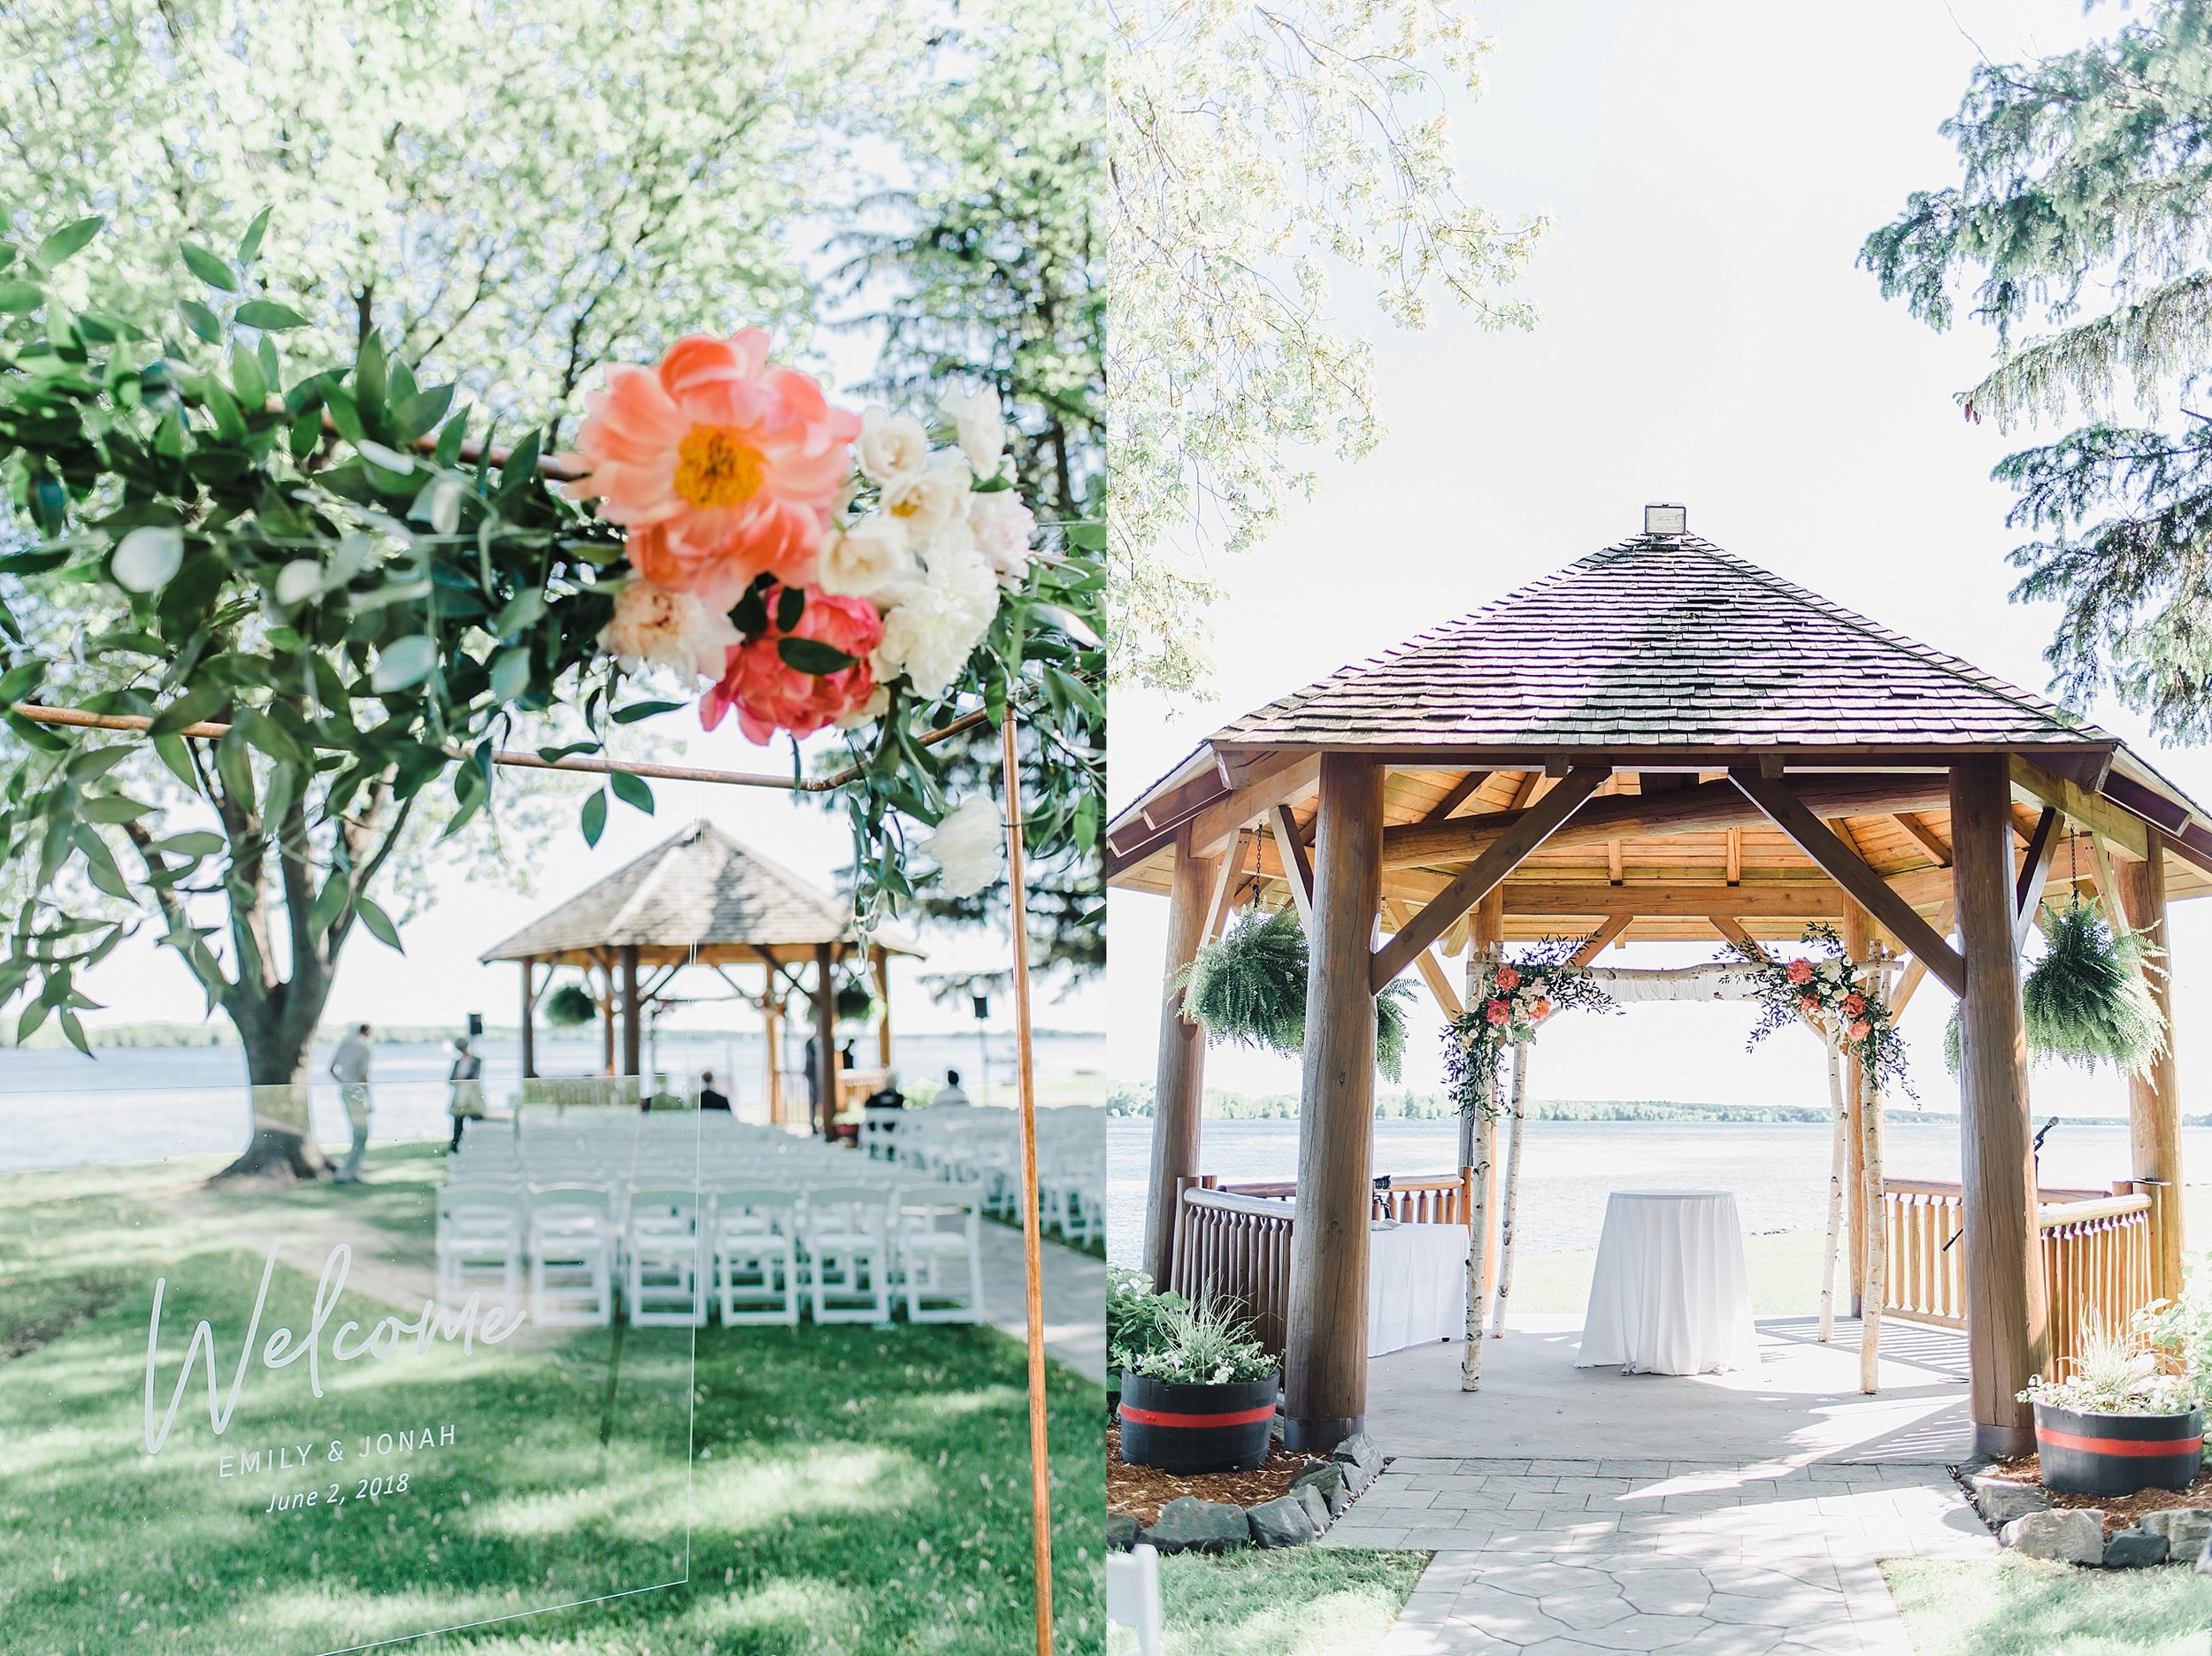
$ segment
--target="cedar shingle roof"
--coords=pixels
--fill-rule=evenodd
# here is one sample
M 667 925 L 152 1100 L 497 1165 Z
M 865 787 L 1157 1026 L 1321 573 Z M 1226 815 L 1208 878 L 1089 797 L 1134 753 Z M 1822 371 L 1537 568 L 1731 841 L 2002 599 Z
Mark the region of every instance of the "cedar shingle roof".
M 2116 740 L 2047 700 L 1887 629 L 1692 535 L 1643 536 L 1605 549 L 1366 663 L 1353 665 L 1222 728 L 1211 740 L 1230 747 L 1654 748 L 2101 744 Z
M 700 820 L 560 905 L 480 956 L 484 962 L 556 956 L 630 946 L 660 951 L 749 947 L 810 949 L 816 944 L 850 944 L 857 940 L 850 901 L 823 891 Z M 904 940 L 879 932 L 874 940 L 895 953 L 917 953 Z

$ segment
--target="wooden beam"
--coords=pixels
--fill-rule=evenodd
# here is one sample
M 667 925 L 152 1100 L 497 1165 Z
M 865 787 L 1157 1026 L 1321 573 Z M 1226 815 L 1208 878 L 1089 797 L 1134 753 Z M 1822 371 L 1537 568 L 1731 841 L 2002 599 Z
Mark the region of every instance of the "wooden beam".
M 1725 779 L 1653 794 L 1610 794 L 1588 801 L 1555 846 L 1594 845 L 1611 840 L 1636 840 L 1709 832 L 1762 824 L 1762 813 Z M 1798 794 L 1818 816 L 1880 815 L 1903 809 L 1939 808 L 1945 801 L 1945 782 L 1941 775 L 1849 773 L 1806 777 Z M 1518 819 L 1513 811 L 1471 814 L 1438 823 L 1417 823 L 1385 830 L 1385 868 L 1454 864 L 1479 855 Z
M 1453 880 L 1374 955 L 1370 984 L 1378 993 L 1477 901 L 1505 881 L 1506 876 L 1563 824 L 1611 774 L 1605 768 L 1575 767 L 1540 802 L 1520 815 L 1514 826 L 1498 838 L 1477 861 Z
M 1617 940 L 1636 917 L 1624 913 L 1609 916 L 1575 952 L 1569 962 L 1576 966 L 1586 966 Z
M 1910 953 L 1926 959 L 1932 971 L 1962 995 L 1967 972 L 1961 956 L 1876 871 L 1837 840 L 1798 796 L 1779 782 L 1770 781 L 1747 768 L 1732 771 L 1732 781 L 1855 899 L 1891 931 Z
M 2054 855 L 2057 848 L 2062 815 L 2055 808 L 2047 807 L 2042 809 L 2030 840 L 2016 880 L 2016 916 L 2014 932 L 2016 950 L 2024 947 L 2035 924 Z
M 1202 943 L 1215 864 L 1192 852 L 1188 824 L 1175 833 L 1176 855 L 1160 998 L 1148 1201 L 1145 1215 L 1144 1268 L 1156 1284 L 1171 1283 L 1179 1215 L 1179 1180 L 1199 1176 L 1205 1031 L 1184 1016 L 1179 978 Z
M 1909 957 L 1901 975 L 1898 987 L 1892 994 L 1888 1007 L 1893 1021 L 1901 1016 L 1927 975 L 1927 964 L 1916 955 Z M 1951 932 L 1955 917 L 1955 903 L 1946 901 L 1933 923 L 1935 930 L 1947 935 Z
M 1425 949 L 1416 957 L 1415 965 L 1424 982 L 1448 1017 L 1455 1020 L 1464 1014 L 1463 1001 L 1450 983 L 1432 949 Z M 1403 902 L 1394 900 L 1385 900 L 1383 907 L 1396 926 L 1403 926 L 1409 913 Z
M 1609 884 L 1617 887 L 1623 884 L 1623 842 L 1617 839 L 1608 840 L 1606 847 Z
M 1935 829 L 1929 825 L 1921 814 L 1914 812 L 1893 813 L 1893 819 L 1904 831 L 1921 844 L 1935 860 L 1939 867 L 1948 868 L 1953 864 L 1953 853 L 1950 846 Z
M 2036 1172 L 2029 1131 L 2030 1101 L 2017 954 L 2013 946 L 2016 902 L 2006 761 L 1993 756 L 1962 759 L 1952 770 L 1952 828 L 1956 863 L 1959 921 L 1966 974 L 1962 997 L 1961 1141 L 1966 1320 L 1970 1369 L 1970 1408 L 1977 1453 L 1998 1456 L 2024 1453 L 2034 1448 L 2032 1414 L 2015 1396 L 2036 1373 L 2047 1372 L 2047 1310 L 2037 1227 Z
M 1283 867 L 1284 874 L 1302 923 L 1310 929 L 1312 920 L 1313 869 L 1289 806 L 1278 804 L 1268 814 L 1269 824 Z
M 2008 775 L 2011 789 L 2042 806 L 2055 808 L 2138 859 L 2147 856 L 2147 822 L 2102 795 L 2090 794 L 2072 781 L 2053 774 L 2024 756 L 2014 755 L 2009 760 Z
M 1763 963 L 1769 959 L 1763 946 L 1747 931 L 1736 917 L 1716 915 L 1711 917 L 1711 923 L 1717 931 L 1750 961 Z
M 1368 1273 L 1377 1019 L 1374 993 L 1365 977 L 1379 904 L 1384 774 L 1375 761 L 1332 754 L 1321 764 L 1295 1208 L 1291 1239 L 1287 1347 L 1283 1371 L 1286 1448 L 1322 1453 L 1364 1429 L 1367 1384 Z
M 1225 927 L 1239 883 L 1239 873 L 1245 841 L 1241 830 L 1217 864 L 1208 901 L 1203 936 L 1208 941 L 1218 937 Z
M 835 1036 L 835 986 L 833 974 L 833 950 L 827 943 L 815 946 L 816 986 L 813 993 L 816 1054 L 815 1086 L 818 1096 L 818 1131 L 826 1141 L 835 1138 L 835 1123 L 841 1103 L 841 1068 Z
M 1132 834 L 1125 831 L 1130 826 L 1146 826 L 1141 816 L 1124 818 L 1124 832 L 1110 832 L 1106 872 L 1110 880 L 1174 843 L 1184 826 L 1189 827 L 1194 853 L 1209 859 L 1219 854 L 1233 835 L 1266 813 L 1277 803 L 1297 800 L 1312 793 L 1319 765 L 1319 755 L 1275 753 L 1253 761 L 1247 768 L 1248 778 L 1242 786 L 1217 796 L 1176 825 Z
M 1732 826 L 1726 830 L 1725 870 L 1725 882 L 1732 886 L 1740 885 L 1742 878 L 1742 827 Z
M 1432 823 L 1448 819 L 1457 809 L 1481 788 L 1492 773 L 1485 770 L 1471 770 L 1462 776 L 1443 798 L 1425 815 L 1422 821 Z

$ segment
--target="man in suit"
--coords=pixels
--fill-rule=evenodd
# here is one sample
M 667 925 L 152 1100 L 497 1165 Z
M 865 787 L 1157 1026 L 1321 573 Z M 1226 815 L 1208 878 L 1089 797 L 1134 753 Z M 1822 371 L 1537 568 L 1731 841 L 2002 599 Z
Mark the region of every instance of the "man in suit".
M 731 1111 L 732 1108 L 729 1098 L 716 1087 L 714 1071 L 708 1070 L 702 1073 L 698 1106 L 701 1110 L 718 1110 L 726 1113 Z

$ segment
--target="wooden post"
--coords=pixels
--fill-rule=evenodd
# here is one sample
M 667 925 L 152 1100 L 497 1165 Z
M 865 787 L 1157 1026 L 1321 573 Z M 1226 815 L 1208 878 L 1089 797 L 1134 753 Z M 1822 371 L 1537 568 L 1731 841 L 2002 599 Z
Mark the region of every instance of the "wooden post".
M 875 987 L 878 1008 L 877 1045 L 879 1067 L 887 1072 L 893 1068 L 894 1051 L 887 952 L 881 945 L 872 945 L 869 951 L 869 960 Z
M 602 1026 L 603 1074 L 611 1077 L 617 1073 L 617 1007 L 612 965 L 602 956 L 598 962 L 600 982 L 598 1000 Z
M 1864 1295 L 1870 1225 L 1879 1222 L 1878 1207 L 1870 1215 L 1863 1156 L 1864 1134 L 1862 1119 L 1866 1082 L 1856 1057 L 1844 1057 L 1843 1093 L 1845 1112 L 1845 1178 L 1848 1215 L 1851 1309 L 1855 1317 L 1865 1316 Z M 1865 908 L 1846 897 L 1839 933 L 1847 958 L 1855 964 L 1869 959 L 1875 937 L 1872 918 Z
M 1216 862 L 1195 856 L 1187 824 L 1177 833 L 1161 1000 L 1143 1267 L 1161 1292 L 1171 1282 L 1179 1213 L 1178 1182 L 1198 1176 L 1203 1084 L 1204 1031 L 1182 1012 L 1182 993 L 1176 981 L 1202 942 Z
M 777 969 L 772 960 L 764 964 L 764 988 L 760 1007 L 764 1020 L 764 1096 L 770 1124 L 780 1126 L 787 1121 L 787 1112 L 780 1054 L 782 1008 L 778 991 Z
M 825 942 L 815 947 L 816 985 L 814 993 L 816 1062 L 816 1084 L 819 1100 L 817 1129 L 824 1138 L 834 1140 L 836 1118 L 840 1105 L 841 1064 L 836 1041 L 835 990 L 833 948 Z
M 621 948 L 622 1063 L 622 1075 L 639 1077 L 641 1071 L 642 1034 L 639 976 L 639 948 L 634 944 Z
M 1377 1019 L 1371 962 L 1380 898 L 1384 772 L 1378 761 L 1331 753 L 1321 759 L 1295 1217 L 1293 1230 L 1287 1350 L 1285 1368 L 1286 1446 L 1293 1451 L 1324 1452 L 1364 1429 L 1372 1125 Z
M 2170 939 L 2163 832 L 2147 824 L 2149 855 L 2145 862 L 2122 864 L 2115 872 L 2127 924 L 2147 934 L 2155 969 L 2147 974 L 2149 990 L 2166 1029 L 2166 1048 L 2146 1077 L 2129 1077 L 2133 1178 L 2152 1183 L 2153 1292 L 2159 1297 L 2178 1296 L 2182 1289 L 2184 1238 L 2179 1090 L 2171 1008 Z
M 2032 1411 L 2015 1396 L 2043 1366 L 2047 1353 L 2047 1315 L 2036 1223 L 2035 1174 L 2031 1144 L 2027 1062 L 2015 929 L 2015 875 L 2007 763 L 2002 757 L 1978 755 L 1955 760 L 1950 775 L 1957 922 L 1967 976 L 1962 1010 L 1963 1059 L 1961 1092 L 1963 1237 L 1970 1411 L 1977 1453 L 2001 1456 L 2024 1453 L 2034 1448 Z
M 535 985 L 535 957 L 526 956 L 520 961 L 521 978 L 521 1073 L 524 1079 L 535 1077 L 535 1034 L 534 1024 Z

